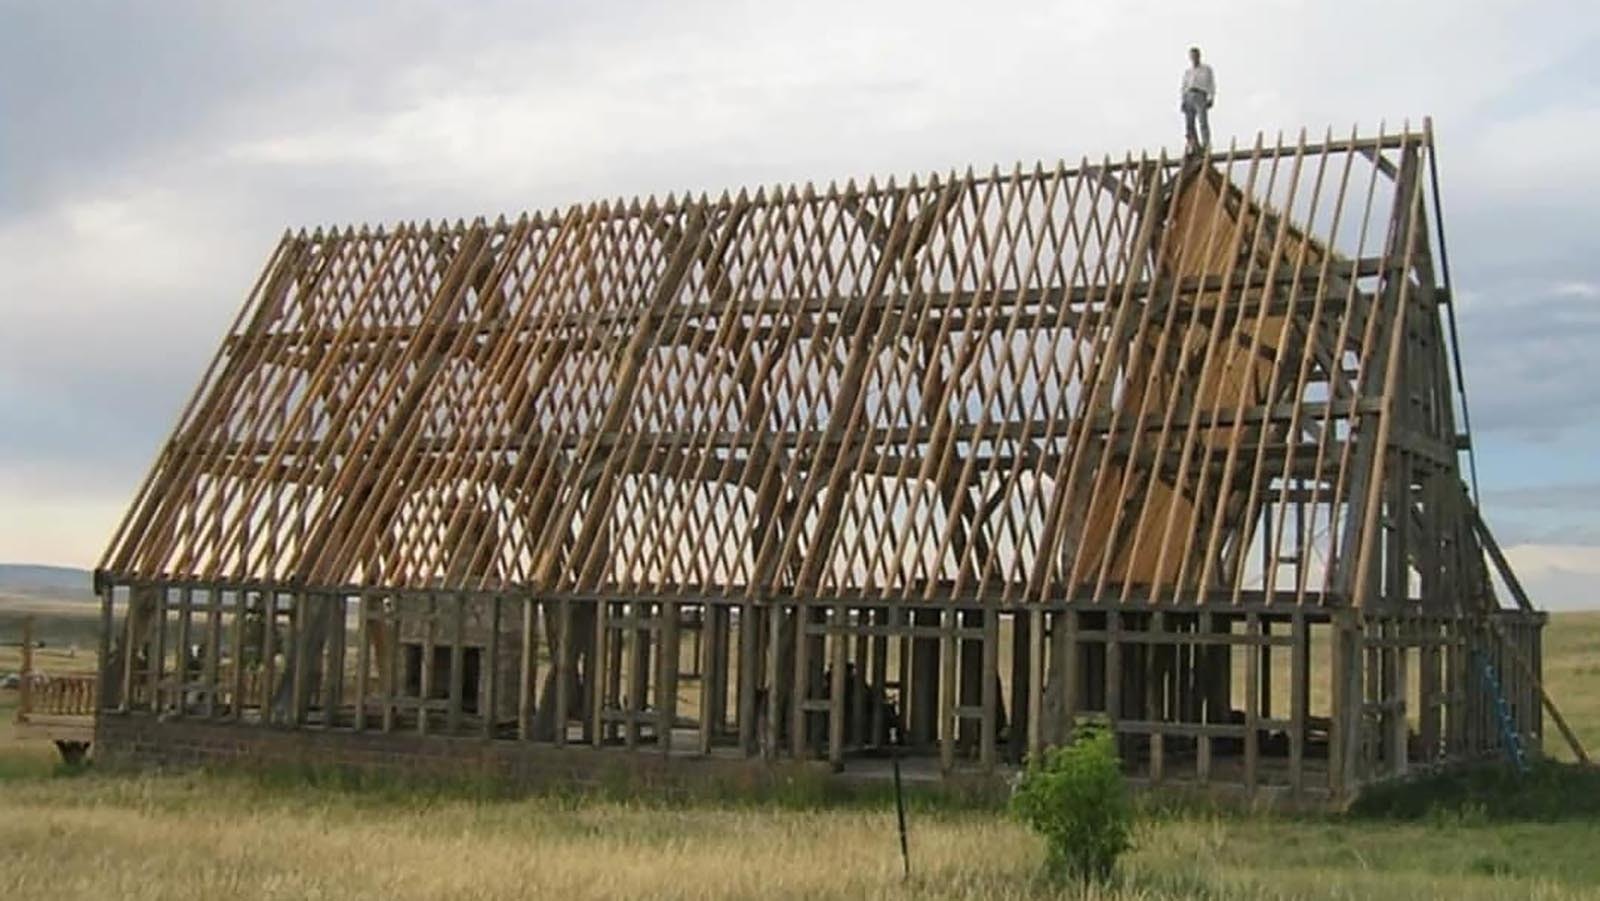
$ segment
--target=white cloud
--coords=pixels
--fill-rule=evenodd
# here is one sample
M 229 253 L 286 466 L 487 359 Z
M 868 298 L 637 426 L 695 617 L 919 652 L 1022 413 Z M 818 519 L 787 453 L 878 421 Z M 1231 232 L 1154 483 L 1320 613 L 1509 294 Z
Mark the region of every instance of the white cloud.
M 1589 158 L 1600 134 L 1600 98 L 1527 81 L 1596 40 L 1600 25 L 1582 1 L 1509 4 L 1359 0 L 1334 6 L 1302 0 L 1176 6 L 1151 0 L 1093 5 L 997 0 L 977 15 L 957 1 L 788 4 L 686 1 L 667 3 L 337 6 L 277 4 L 180 21 L 181 46 L 163 46 L 160 26 L 129 42 L 109 34 L 99 56 L 71 60 L 70 78 L 35 78 L 24 62 L 0 82 L 31 108 L 7 111 L 13 121 L 74 124 L 95 138 L 93 157 L 0 159 L 3 170 L 34 172 L 26 211 L 0 207 L 0 385 L 0 425 L 30 424 L 35 458 L 71 461 L 43 470 L 29 492 L 0 482 L 5 521 L 70 522 L 72 509 L 119 506 L 127 495 L 112 489 L 80 502 L 70 487 L 142 469 L 282 228 L 304 224 L 514 212 L 606 197 L 934 170 L 1178 145 L 1182 131 L 1175 96 L 1185 48 L 1198 42 L 1219 72 L 1218 135 L 1310 131 L 1438 116 L 1445 180 L 1457 273 L 1511 265 L 1525 292 L 1462 277 L 1463 310 L 1502 309 L 1524 296 L 1530 307 L 1483 322 L 1466 351 L 1481 433 L 1499 421 L 1523 429 L 1584 409 L 1583 386 L 1600 378 L 1588 310 L 1600 286 L 1588 247 L 1555 272 L 1548 247 L 1579 234 L 1571 210 L 1590 215 L 1600 174 Z M 0 531 L 0 557 L 23 538 L 46 560 L 80 560 L 98 550 L 105 529 L 86 520 L 77 528 Z M 49 9 L 71 32 L 90 12 L 61 3 Z M 144 131 L 125 151 L 118 128 Z M 43 157 L 47 141 L 10 146 Z M 18 34 L 17 47 L 60 46 Z M 1544 295 L 1561 303 L 1527 311 Z
M 1591 609 L 1600 608 L 1600 547 L 1523 544 L 1507 548 L 1505 553 L 1513 569 L 1537 608 L 1550 610 Z
M 1588 281 L 1565 281 L 1556 284 L 1551 291 L 1552 295 L 1559 297 L 1566 297 L 1586 299 L 1593 299 L 1600 298 L 1600 284 Z

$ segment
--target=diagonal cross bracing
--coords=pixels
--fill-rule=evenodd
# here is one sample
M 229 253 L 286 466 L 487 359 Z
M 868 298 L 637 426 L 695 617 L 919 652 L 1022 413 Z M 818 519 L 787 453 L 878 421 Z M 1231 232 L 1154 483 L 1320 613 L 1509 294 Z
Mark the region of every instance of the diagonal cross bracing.
M 1463 543 L 1477 542 L 1457 492 L 1456 435 L 1421 179 L 1432 137 L 1413 131 L 1362 138 L 1261 142 L 1194 160 L 1140 159 L 895 181 L 595 204 L 518 220 L 286 234 L 101 562 L 112 580 L 543 593 L 638 598 L 865 598 L 1023 604 L 1040 601 L 1211 603 L 1258 591 L 1271 603 L 1458 603 Z

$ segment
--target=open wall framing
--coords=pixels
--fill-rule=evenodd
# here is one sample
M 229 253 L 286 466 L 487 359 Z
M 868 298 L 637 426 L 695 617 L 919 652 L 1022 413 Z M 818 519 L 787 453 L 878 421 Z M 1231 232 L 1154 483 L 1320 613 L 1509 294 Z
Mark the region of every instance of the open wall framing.
M 1470 448 L 1453 345 L 1429 130 L 1232 148 L 1203 158 L 1150 158 L 583 206 L 504 221 L 285 234 L 101 562 L 106 639 L 100 715 L 210 719 L 252 727 L 457 735 L 573 748 L 617 746 L 671 755 L 805 758 L 865 769 L 894 740 L 945 769 L 992 768 L 1064 738 L 1084 716 L 1110 721 L 1137 775 L 1341 799 L 1369 780 L 1495 752 L 1501 740 L 1481 673 L 1488 658 L 1527 740 L 1542 730 L 1536 680 L 1542 614 L 1534 613 L 1477 515 L 1457 461 Z

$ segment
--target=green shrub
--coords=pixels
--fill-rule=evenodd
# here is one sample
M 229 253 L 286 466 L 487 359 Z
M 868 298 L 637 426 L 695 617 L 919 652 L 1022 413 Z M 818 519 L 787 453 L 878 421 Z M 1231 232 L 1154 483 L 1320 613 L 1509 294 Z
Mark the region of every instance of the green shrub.
M 1118 856 L 1131 848 L 1132 808 L 1112 735 L 1099 727 L 1080 730 L 1072 742 L 1030 759 L 1018 782 L 1010 802 L 1015 815 L 1046 840 L 1047 866 L 1052 874 L 1084 881 L 1103 881 L 1110 876 Z

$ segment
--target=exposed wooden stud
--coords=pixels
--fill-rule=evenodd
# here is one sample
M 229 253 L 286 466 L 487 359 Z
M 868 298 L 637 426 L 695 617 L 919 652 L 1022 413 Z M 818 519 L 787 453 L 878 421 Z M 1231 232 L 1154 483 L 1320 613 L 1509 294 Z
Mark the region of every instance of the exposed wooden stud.
M 501 671 L 501 631 L 503 619 L 503 600 L 498 594 L 489 600 L 489 616 L 487 640 L 479 670 L 480 682 L 478 712 L 482 720 L 482 730 L 484 738 L 493 739 L 498 733 L 499 719 Z M 537 647 L 533 643 L 533 635 L 524 633 L 523 641 L 524 647 Z M 519 691 L 519 730 L 521 721 L 520 710 L 521 696 Z M 531 607 L 531 602 L 524 607 Z
M 357 652 L 353 727 L 356 732 L 366 731 L 368 723 L 368 711 L 371 688 L 370 680 L 372 661 L 371 653 L 373 606 L 371 597 L 364 593 L 357 597 Z
M 379 702 L 384 728 L 497 738 L 514 700 L 517 739 L 565 744 L 574 719 L 588 742 L 706 755 L 735 733 L 741 753 L 825 758 L 837 767 L 907 727 L 912 752 L 992 766 L 1065 739 L 1080 709 L 1103 709 L 1125 750 L 1160 782 L 1192 746 L 1200 779 L 1287 780 L 1298 797 L 1310 797 L 1311 632 L 1332 631 L 1329 792 L 1338 799 L 1407 767 L 1408 668 L 1419 667 L 1421 762 L 1456 762 L 1496 740 L 1466 659 L 1472 649 L 1498 654 L 1519 730 L 1540 733 L 1539 616 L 1462 488 L 1447 316 L 1448 276 L 1429 242 L 1430 130 L 1256 139 L 1216 153 L 933 175 L 925 178 L 589 204 L 515 220 L 284 234 L 101 560 L 103 689 L 110 709 L 243 718 L 248 703 L 264 725 L 343 725 L 346 603 L 357 599 L 354 729 L 370 729 L 368 699 Z M 696 616 L 697 736 L 676 748 L 680 616 Z M 203 592 L 206 657 L 191 668 L 196 591 Z M 1288 711 L 1273 696 L 1279 646 L 1289 659 Z M 552 669 L 539 690 L 540 617 Z M 435 659 L 441 629 L 449 643 L 449 685 Z M 114 621 L 117 590 L 130 592 L 124 624 Z M 231 613 L 232 667 L 220 659 Z M 1244 695 L 1230 689 L 1241 653 Z M 1499 610 L 1498 578 L 1516 609 Z
M 533 738 L 533 720 L 537 689 L 537 669 L 538 639 L 536 633 L 539 603 L 529 595 L 521 600 L 520 632 L 521 638 L 518 660 L 517 737 L 524 742 Z M 566 694 L 564 687 L 568 668 L 562 664 L 569 638 L 563 629 L 558 629 L 555 653 L 552 660 L 559 697 L 557 704 L 560 716 L 556 722 L 555 733 L 564 742 L 566 724 Z M 492 667 L 487 670 L 491 678 L 495 678 L 498 670 Z M 497 617 L 500 603 L 497 599 Z

